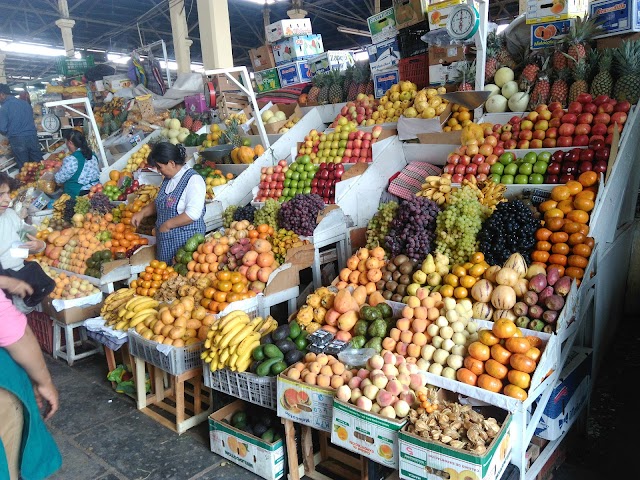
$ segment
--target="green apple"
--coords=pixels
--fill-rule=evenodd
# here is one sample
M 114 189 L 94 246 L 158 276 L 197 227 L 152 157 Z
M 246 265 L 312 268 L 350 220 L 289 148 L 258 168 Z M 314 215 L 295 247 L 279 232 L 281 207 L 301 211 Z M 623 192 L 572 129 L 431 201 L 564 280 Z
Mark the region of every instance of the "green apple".
M 552 153 L 544 151 L 546 152 L 542 152 L 537 155 L 537 159 L 538 161 L 542 161 L 548 163 L 549 163 L 551 159 L 551 154 Z
M 508 165 L 515 161 L 515 157 L 514 153 L 510 152 L 504 152 L 506 153 L 501 154 L 498 160 L 498 162 L 504 165 Z
M 512 175 L 503 175 L 501 178 L 501 179 L 500 183 L 505 184 L 513 184 L 514 182 L 514 176 Z
M 534 164 L 537 160 L 537 154 L 534 152 L 529 152 L 523 157 L 523 161 L 526 163 Z
M 507 164 L 504 168 L 503 174 L 506 175 L 516 175 L 518 172 L 518 165 L 514 163 Z
M 514 183 L 519 184 L 527 184 L 528 182 L 528 175 L 521 174 L 517 174 L 514 179 Z
M 533 164 L 529 163 L 523 163 L 519 166 L 518 171 L 519 174 L 530 175 L 533 171 Z
M 291 179 L 289 178 L 285 178 L 284 184 L 283 182 L 285 188 L 289 188 L 291 185 Z
M 538 173 L 534 173 L 530 175 L 529 176 L 529 183 L 532 184 L 540 184 L 544 183 L 544 178 L 542 174 Z
M 501 180 L 501 174 L 491 173 L 488 178 L 494 182 L 495 183 L 503 183 Z
M 492 165 L 491 166 L 490 171 L 492 174 L 501 175 L 503 174 L 505 166 L 501 163 L 496 163 Z
M 537 161 L 533 166 L 533 172 L 537 174 L 542 174 L 546 173 L 546 172 L 548 165 L 545 161 Z

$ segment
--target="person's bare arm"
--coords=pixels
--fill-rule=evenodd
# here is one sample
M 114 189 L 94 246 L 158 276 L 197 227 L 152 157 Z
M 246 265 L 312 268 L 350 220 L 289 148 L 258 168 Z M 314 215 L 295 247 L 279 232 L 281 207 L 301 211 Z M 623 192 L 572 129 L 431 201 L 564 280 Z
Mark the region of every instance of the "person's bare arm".
M 29 326 L 27 326 L 23 337 L 15 343 L 5 347 L 8 352 L 16 363 L 24 369 L 30 378 L 34 386 L 34 391 L 39 404 L 43 397 L 49 404 L 49 408 L 45 415 L 45 420 L 51 418 L 58 409 L 59 405 L 58 394 L 57 390 L 53 383 L 37 340 Z
M 23 298 L 28 295 L 31 295 L 33 292 L 33 288 L 27 283 L 21 280 L 11 277 L 3 275 L 0 275 L 0 289 L 8 290 L 10 294 L 19 296 Z
M 194 220 L 189 217 L 186 213 L 182 213 L 168 220 L 162 224 L 159 228 L 159 232 L 167 232 L 174 228 L 191 224 Z
M 156 213 L 156 208 L 155 203 L 156 202 L 152 201 L 144 207 L 138 212 L 133 215 L 131 219 L 131 224 L 136 228 L 139 226 L 143 219 Z

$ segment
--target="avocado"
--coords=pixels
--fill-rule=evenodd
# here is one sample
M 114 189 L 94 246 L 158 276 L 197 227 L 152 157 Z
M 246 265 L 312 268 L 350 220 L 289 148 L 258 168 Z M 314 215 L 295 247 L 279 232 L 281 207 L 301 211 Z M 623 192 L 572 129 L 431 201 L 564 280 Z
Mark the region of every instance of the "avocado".
M 263 351 L 266 357 L 271 358 L 269 359 L 275 358 L 282 359 L 284 356 L 283 352 L 275 345 L 273 344 L 268 344 L 263 346 Z
M 301 333 L 301 329 L 297 322 L 294 319 L 293 321 L 289 323 L 289 325 L 290 331 L 289 336 L 292 340 L 297 338 L 300 334 Z
M 243 425 L 246 424 L 247 416 L 247 414 L 243 411 L 239 411 L 235 413 L 234 413 L 231 419 L 231 424 L 236 427 L 241 424 Z
M 295 350 L 296 346 L 294 342 L 290 339 L 288 338 L 283 339 L 285 340 L 281 340 L 277 342 L 276 341 L 276 345 L 281 352 L 283 353 L 287 353 L 288 351 Z
M 274 437 L 275 431 L 274 433 L 273 429 L 268 429 L 267 431 L 262 434 L 260 438 L 266 442 L 268 443 L 272 443 L 274 441 Z
M 249 368 L 249 372 L 255 374 L 256 372 L 256 370 L 260 364 L 260 361 L 254 361 L 256 360 L 252 361 Z
M 291 350 L 287 352 L 286 351 L 284 358 L 285 361 L 287 365 L 292 365 L 302 360 L 304 356 L 304 353 L 299 350 Z
M 270 374 L 270 371 L 273 365 L 274 365 L 281 361 L 281 358 L 270 358 L 260 363 L 256 370 L 256 375 L 264 377 Z
M 286 338 L 290 335 L 290 326 L 287 324 L 277 327 L 271 334 L 272 337 L 275 342 L 282 340 Z
M 253 426 L 253 429 L 256 436 L 262 436 L 269 428 L 269 426 L 263 423 L 259 422 Z
M 272 338 L 271 333 L 268 334 L 262 337 L 260 341 L 261 345 L 270 344 L 274 343 Z
M 257 347 L 252 351 L 252 356 L 254 360 L 259 361 L 264 360 L 265 356 L 263 350 L 262 345 L 261 345 Z
M 295 345 L 298 350 L 302 351 L 306 350 L 306 349 L 308 345 L 308 341 L 306 337 L 306 332 L 302 332 L 294 341 Z
M 283 361 L 279 361 L 271 366 L 270 371 L 270 373 L 274 375 L 278 375 L 287 368 L 287 364 Z

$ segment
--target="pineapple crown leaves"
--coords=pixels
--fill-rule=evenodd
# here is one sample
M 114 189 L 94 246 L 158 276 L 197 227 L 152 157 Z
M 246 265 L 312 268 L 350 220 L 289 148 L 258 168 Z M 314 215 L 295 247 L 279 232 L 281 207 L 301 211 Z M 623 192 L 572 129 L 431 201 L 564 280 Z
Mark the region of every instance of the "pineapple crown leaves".
M 613 50 L 613 57 L 616 71 L 620 74 L 635 74 L 640 72 L 640 40 L 625 40 L 621 45 Z
M 589 64 L 584 59 L 580 59 L 576 64 L 573 73 L 573 78 L 577 81 L 582 80 L 586 80 L 589 70 Z
M 476 69 L 476 62 L 475 60 L 471 62 L 467 61 L 461 62 L 461 65 L 457 69 L 454 81 L 458 83 L 475 83 Z
M 587 14 L 582 17 L 577 17 L 571 27 L 567 36 L 566 41 L 569 44 L 575 44 L 588 41 L 594 36 L 601 33 L 604 20 L 603 18 L 595 17 Z

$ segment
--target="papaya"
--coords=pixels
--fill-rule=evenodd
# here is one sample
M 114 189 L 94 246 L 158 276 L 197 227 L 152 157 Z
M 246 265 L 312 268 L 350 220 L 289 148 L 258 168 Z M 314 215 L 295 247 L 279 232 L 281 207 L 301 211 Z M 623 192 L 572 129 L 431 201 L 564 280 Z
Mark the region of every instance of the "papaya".
M 255 146 L 253 150 L 256 157 L 260 157 L 265 151 L 264 147 L 260 144 L 259 144 Z

